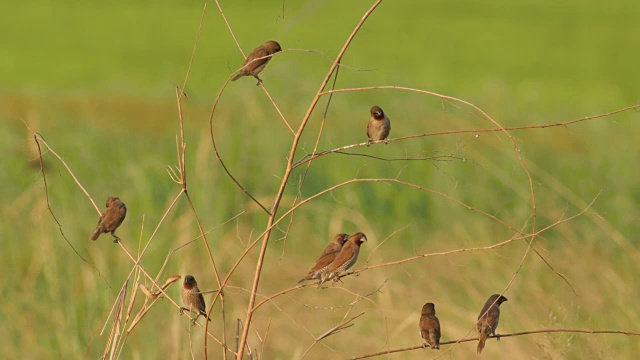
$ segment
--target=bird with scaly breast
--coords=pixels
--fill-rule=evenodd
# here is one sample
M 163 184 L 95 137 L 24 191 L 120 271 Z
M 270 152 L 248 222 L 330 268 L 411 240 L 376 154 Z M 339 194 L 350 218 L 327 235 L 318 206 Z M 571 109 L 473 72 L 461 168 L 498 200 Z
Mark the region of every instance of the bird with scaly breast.
M 252 51 L 248 57 L 246 58 L 242 68 L 236 76 L 232 78 L 233 82 L 244 76 L 252 76 L 258 80 L 257 86 L 263 81 L 257 76 L 266 66 L 272 58 L 272 55 L 282 50 L 282 49 L 279 43 L 275 41 L 267 41 Z
M 117 197 L 109 197 L 106 202 L 106 211 L 101 215 L 96 228 L 90 239 L 95 241 L 103 233 L 110 233 L 114 238 L 114 244 L 121 240 L 119 237 L 115 235 L 115 231 L 122 223 L 126 217 L 127 209 L 124 203 Z
M 322 275 L 329 267 L 333 261 L 337 256 L 340 252 L 346 240 L 348 239 L 349 235 L 344 233 L 341 233 L 334 236 L 332 240 L 326 247 L 321 255 L 316 261 L 315 265 L 310 269 L 308 273 L 305 277 L 298 281 L 298 283 L 309 280 L 315 279 L 320 280 Z
M 439 349 L 440 338 L 441 336 L 440 323 L 437 317 L 435 312 L 435 308 L 433 303 L 426 303 L 422 308 L 421 318 L 419 323 L 421 335 L 425 342 L 425 346 L 427 343 L 431 349 Z
M 361 244 L 368 240 L 365 234 L 361 232 L 357 232 L 349 237 L 342 247 L 340 252 L 322 275 L 318 287 L 319 287 L 325 282 L 337 276 L 341 272 L 345 271 L 354 265 L 358 258 Z
M 181 292 L 182 297 L 183 301 L 186 306 L 180 309 L 181 314 L 186 310 L 195 313 L 196 317 L 192 321 L 192 325 L 194 325 L 198 317 L 201 315 L 210 321 L 212 320 L 207 317 L 206 311 L 206 307 L 205 303 L 204 298 L 197 285 L 195 278 L 191 275 L 186 275 L 184 280 L 183 285 Z
M 479 333 L 479 342 L 477 348 L 477 354 L 481 354 L 489 335 L 495 335 L 499 341 L 499 335 L 496 335 L 495 332 L 498 326 L 500 315 L 500 304 L 509 300 L 505 297 L 498 294 L 494 294 L 489 297 L 478 316 L 477 323 L 477 329 Z
M 371 142 L 383 140 L 388 144 L 388 137 L 390 133 L 391 127 L 390 121 L 382 109 L 378 106 L 373 106 L 370 110 L 371 117 L 370 118 L 367 125 L 367 134 L 368 138 L 367 145 L 368 147 L 371 143 Z

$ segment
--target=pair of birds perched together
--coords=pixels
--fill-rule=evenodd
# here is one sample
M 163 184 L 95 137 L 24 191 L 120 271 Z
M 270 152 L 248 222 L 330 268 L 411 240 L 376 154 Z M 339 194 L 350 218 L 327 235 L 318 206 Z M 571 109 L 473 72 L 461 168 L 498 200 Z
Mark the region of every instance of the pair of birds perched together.
M 325 282 L 339 275 L 340 272 L 345 271 L 355 264 L 357 260 L 361 244 L 368 239 L 361 231 L 350 236 L 343 233 L 336 235 L 324 251 L 314 266 L 300 282 L 315 279 L 319 280 L 319 287 Z M 210 321 L 212 320 L 206 316 L 206 305 L 202 294 L 197 285 L 195 278 L 191 275 L 187 275 L 183 283 L 183 287 L 181 293 L 183 301 L 187 307 L 181 309 L 181 314 L 185 309 L 198 315 L 192 321 L 193 325 L 201 314 Z
M 264 69 L 271 59 L 273 55 L 283 50 L 277 41 L 267 41 L 252 51 L 245 61 L 242 68 L 239 71 L 237 75 L 232 78 L 233 82 L 244 76 L 252 76 L 258 80 L 257 86 L 263 81 L 257 75 Z M 367 137 L 368 135 L 367 147 L 372 142 L 385 140 L 386 144 L 391 128 L 390 120 L 379 106 L 373 106 L 370 111 L 371 116 L 367 125 Z
M 509 300 L 505 297 L 498 294 L 492 294 L 485 303 L 477 319 L 477 329 L 479 333 L 479 342 L 477 348 L 477 353 L 481 354 L 489 335 L 493 335 L 500 339 L 495 333 L 498 326 L 500 315 L 500 305 L 504 302 Z M 433 303 L 426 303 L 422 309 L 419 325 L 422 338 L 425 340 L 425 347 L 427 343 L 431 349 L 439 349 L 440 340 L 441 334 L 440 323 L 435 313 L 435 308 Z
M 298 283 L 309 280 L 319 280 L 318 288 L 325 282 L 338 276 L 340 272 L 346 271 L 356 263 L 359 253 L 361 244 L 367 240 L 366 234 L 360 232 L 350 235 L 343 233 L 335 235 L 330 243 L 326 247 L 314 265 L 309 271 L 305 277 L 298 281 Z

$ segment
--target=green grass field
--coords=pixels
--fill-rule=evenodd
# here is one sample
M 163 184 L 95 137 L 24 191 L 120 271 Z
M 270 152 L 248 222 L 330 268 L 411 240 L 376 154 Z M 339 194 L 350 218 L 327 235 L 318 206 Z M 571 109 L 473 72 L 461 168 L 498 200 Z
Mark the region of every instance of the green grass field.
M 5 275 L 0 277 L 0 353 L 6 359 L 100 358 L 107 344 L 111 306 L 134 264 L 105 234 L 96 243 L 88 240 L 99 216 L 61 163 L 48 153 L 44 157 L 50 203 L 68 243 L 49 213 L 32 133 L 37 130 L 65 161 L 102 210 L 109 195 L 121 196 L 129 212 L 118 233 L 131 253 L 146 243 L 180 188 L 167 174 L 166 165 L 176 165 L 176 136 L 180 133 L 174 89 L 184 81 L 204 3 L 196 2 L 90 2 L 36 0 L 1 4 L 3 44 L 0 54 L 0 128 L 3 249 L 0 253 Z M 365 23 L 343 59 L 337 88 L 389 85 L 408 86 L 464 99 L 483 109 L 504 127 L 550 124 L 606 113 L 640 103 L 639 47 L 640 11 L 635 1 L 495 1 L 488 4 L 461 0 L 442 2 L 383 2 Z M 640 177 L 637 171 L 640 109 L 570 125 L 511 132 L 533 179 L 538 230 L 588 209 L 583 215 L 553 227 L 534 240 L 535 248 L 570 285 L 531 252 L 506 293 L 498 333 L 551 329 L 620 330 L 639 333 L 639 224 Z M 353 326 L 314 345 L 304 359 L 339 359 L 421 344 L 417 323 L 423 303 L 435 302 L 445 342 L 475 335 L 474 321 L 488 295 L 503 291 L 518 268 L 527 244 L 521 239 L 495 249 L 434 256 L 362 272 L 324 290 L 305 288 L 280 297 L 256 310 L 248 342 L 265 359 L 299 359 L 320 335 L 346 318 L 362 313 Z M 511 239 L 513 232 L 494 221 L 442 197 L 396 184 L 364 183 L 345 186 L 300 208 L 272 234 L 257 300 L 296 285 L 334 233 L 364 231 L 369 238 L 354 269 L 381 264 L 422 254 L 488 246 Z M 347 152 L 386 158 L 451 155 L 456 158 L 422 161 L 387 161 L 332 153 L 313 162 L 301 187 L 304 166 L 294 171 L 278 214 L 288 210 L 298 193 L 305 197 L 352 178 L 397 178 L 447 195 L 529 234 L 534 223 L 529 183 L 511 143 L 504 134 L 471 132 L 420 138 L 355 148 Z M 214 3 L 209 2 L 183 105 L 186 132 L 189 191 L 223 277 L 248 244 L 264 230 L 267 217 L 226 175 L 214 155 L 209 132 L 209 113 L 223 82 L 243 61 Z M 334 58 L 371 2 L 224 1 L 222 5 L 245 52 L 270 39 L 277 39 L 285 49 L 311 49 L 321 53 L 284 52 L 271 62 L 261 77 L 288 120 L 296 129 Z M 212 122 L 220 152 L 232 172 L 264 205 L 273 204 L 293 138 L 255 80 L 246 78 L 228 85 Z M 495 127 L 468 108 L 413 92 L 381 90 L 336 94 L 331 101 L 319 150 L 363 142 L 369 107 L 377 103 L 387 112 L 394 126 L 390 137 Z M 522 359 L 626 359 L 640 354 L 640 336 L 553 333 L 513 337 L 488 342 L 482 357 Z M 192 273 L 203 290 L 217 287 L 202 240 L 180 247 L 200 235 L 186 199 L 182 197 L 158 230 L 141 263 L 155 277 L 171 250 L 176 249 L 159 278 Z M 158 302 L 126 339 L 121 359 L 182 359 L 203 357 L 203 334 L 166 299 Z M 233 276 L 226 291 L 225 311 L 228 342 L 233 344 L 236 318 L 244 318 L 260 246 L 252 250 Z M 437 358 L 475 358 L 475 341 L 431 351 L 416 350 L 387 356 L 394 359 Z M 327 99 L 320 100 L 298 148 L 297 159 L 313 150 Z M 217 336 L 222 334 L 219 303 L 209 330 Z M 209 359 L 221 359 L 221 349 L 209 340 Z M 132 317 L 145 302 L 138 290 Z M 180 304 L 178 283 L 167 291 Z M 91 263 L 83 262 L 69 244 Z M 129 282 L 128 307 L 134 279 Z

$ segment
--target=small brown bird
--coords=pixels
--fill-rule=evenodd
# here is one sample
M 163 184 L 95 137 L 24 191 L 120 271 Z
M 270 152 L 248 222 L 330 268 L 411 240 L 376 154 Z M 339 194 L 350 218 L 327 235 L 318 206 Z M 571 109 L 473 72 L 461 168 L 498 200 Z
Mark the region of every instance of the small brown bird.
M 320 280 L 322 275 L 329 267 L 333 261 L 337 256 L 342 248 L 349 235 L 344 233 L 339 234 L 335 235 L 331 242 L 326 247 L 321 255 L 317 260 L 315 264 L 304 278 L 297 282 L 299 283 L 308 280 L 316 279 Z
M 477 354 L 481 354 L 489 335 L 494 335 L 499 339 L 499 335 L 496 335 L 495 332 L 498 326 L 500 315 L 500 304 L 508 300 L 507 298 L 498 294 L 493 294 L 487 300 L 480 313 L 477 320 L 477 329 L 479 333 L 479 342 L 477 348 Z
M 340 272 L 345 271 L 355 264 L 358 258 L 361 244 L 367 240 L 366 235 L 361 232 L 359 232 L 350 236 L 344 244 L 340 252 L 322 275 L 318 287 L 319 287 L 325 282 L 337 276 Z
M 182 298 L 184 303 L 187 307 L 185 309 L 184 307 L 180 309 L 181 314 L 186 310 L 195 313 L 196 317 L 192 321 L 192 325 L 194 325 L 198 317 L 201 315 L 211 321 L 211 319 L 207 317 L 205 303 L 203 295 L 201 294 L 196 281 L 194 277 L 190 275 L 186 275 L 183 283 L 183 287 L 181 291 Z
M 367 134 L 368 138 L 367 145 L 368 146 L 374 141 L 385 140 L 385 144 L 389 142 L 387 139 L 390 133 L 391 127 L 390 120 L 379 106 L 374 106 L 370 109 L 371 117 L 368 122 L 367 127 Z
M 436 315 L 434 305 L 433 303 L 426 303 L 422 308 L 422 312 L 419 325 L 420 327 L 421 335 L 425 342 L 425 348 L 427 343 L 431 349 L 439 349 L 440 337 L 441 337 L 440 324 L 439 320 Z
M 109 197 L 106 202 L 106 209 L 99 220 L 95 231 L 89 239 L 96 241 L 101 234 L 110 232 L 114 239 L 115 244 L 121 239 L 113 233 L 122 223 L 126 216 L 127 209 L 124 203 L 117 197 Z
M 272 58 L 272 55 L 282 50 L 280 44 L 275 41 L 268 41 L 255 49 L 254 49 L 246 59 L 241 70 L 239 72 L 231 81 L 235 81 L 244 76 L 254 76 L 258 81 L 257 86 L 263 81 L 257 76 L 266 66 Z

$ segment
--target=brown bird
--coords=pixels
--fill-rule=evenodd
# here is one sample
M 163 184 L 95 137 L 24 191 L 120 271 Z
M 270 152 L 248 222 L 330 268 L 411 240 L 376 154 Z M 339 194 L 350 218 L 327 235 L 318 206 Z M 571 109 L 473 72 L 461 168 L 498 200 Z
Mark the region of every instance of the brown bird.
M 109 197 L 106 202 L 106 209 L 99 220 L 95 231 L 89 239 L 96 241 L 101 234 L 110 232 L 114 238 L 116 243 L 121 239 L 113 233 L 122 223 L 126 216 L 127 209 L 124 203 L 117 197 Z
M 389 136 L 391 128 L 390 120 L 379 106 L 373 106 L 370 110 L 371 116 L 368 122 L 367 127 L 367 135 L 369 139 L 367 142 L 367 147 L 374 141 L 385 140 L 385 144 L 388 143 L 387 137 Z
M 479 333 L 479 342 L 477 348 L 477 354 L 481 354 L 489 335 L 494 335 L 499 339 L 499 335 L 496 335 L 495 332 L 498 326 L 500 315 L 500 304 L 508 300 L 507 298 L 498 294 L 493 294 L 487 300 L 480 313 L 477 320 L 477 329 Z
M 268 41 L 255 49 L 254 49 L 246 59 L 241 70 L 239 72 L 231 81 L 235 81 L 244 76 L 254 76 L 258 81 L 257 86 L 263 81 L 257 76 L 266 66 L 272 58 L 272 55 L 282 50 L 280 44 L 275 41 Z
M 187 307 L 180 308 L 181 315 L 185 310 L 195 313 L 196 317 L 192 321 L 192 325 L 196 323 L 197 318 L 201 315 L 211 321 L 211 319 L 207 317 L 205 303 L 204 298 L 197 285 L 197 283 L 194 277 L 190 275 L 186 275 L 183 283 L 183 287 L 181 291 L 182 298 L 184 303 Z
M 361 231 L 350 236 L 344 244 L 340 252 L 321 276 L 321 278 L 318 287 L 328 280 L 333 278 L 343 271 L 345 271 L 356 263 L 360 249 L 360 245 L 368 239 Z
M 307 280 L 311 280 L 316 279 L 320 280 L 322 275 L 329 267 L 333 261 L 337 256 L 342 248 L 349 235 L 344 233 L 339 234 L 335 235 L 331 242 L 326 247 L 321 255 L 317 260 L 315 264 L 309 271 L 307 275 L 298 282 L 299 283 Z
M 425 348 L 427 343 L 431 349 L 439 349 L 440 338 L 441 336 L 440 323 L 435 313 L 434 303 L 426 303 L 422 308 L 421 318 L 419 323 L 421 335 L 425 342 Z

